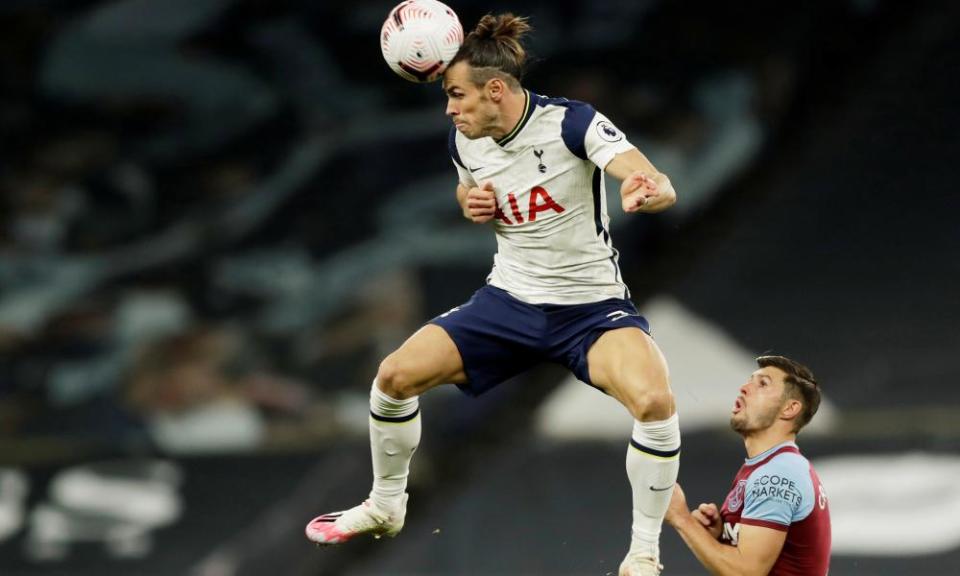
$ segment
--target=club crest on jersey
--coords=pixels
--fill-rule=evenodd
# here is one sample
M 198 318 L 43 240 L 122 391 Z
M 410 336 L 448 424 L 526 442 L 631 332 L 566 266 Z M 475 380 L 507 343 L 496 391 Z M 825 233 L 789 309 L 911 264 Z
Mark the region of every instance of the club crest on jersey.
M 546 172 L 547 168 L 543 162 L 542 157 L 545 150 L 539 150 L 534 149 L 533 152 L 536 157 L 537 157 L 538 161 L 538 171 L 542 174 Z
M 746 480 L 739 480 L 734 490 L 729 495 L 727 501 L 727 507 L 730 512 L 735 512 L 739 510 L 743 504 L 745 492 Z
M 622 140 L 624 136 L 613 124 L 605 120 L 598 123 L 596 127 L 599 136 L 604 140 L 608 142 L 616 142 Z

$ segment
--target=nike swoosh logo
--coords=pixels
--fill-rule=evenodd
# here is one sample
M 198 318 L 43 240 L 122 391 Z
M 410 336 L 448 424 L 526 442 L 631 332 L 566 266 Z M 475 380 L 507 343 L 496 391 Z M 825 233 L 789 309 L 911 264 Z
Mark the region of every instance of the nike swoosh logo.
M 652 491 L 664 491 L 672 489 L 675 485 L 671 485 L 666 487 L 661 488 L 657 488 L 651 485 L 649 488 Z
M 611 322 L 619 320 L 626 317 L 638 317 L 641 315 L 638 313 L 628 313 L 624 311 L 617 311 L 607 314 L 606 316 Z
M 472 168 L 468 167 L 468 170 L 472 173 L 483 169 L 483 167 Z

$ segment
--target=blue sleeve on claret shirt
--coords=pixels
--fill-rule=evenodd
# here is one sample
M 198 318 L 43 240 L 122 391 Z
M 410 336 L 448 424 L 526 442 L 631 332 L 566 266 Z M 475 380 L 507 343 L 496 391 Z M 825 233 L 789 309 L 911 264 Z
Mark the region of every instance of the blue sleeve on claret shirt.
M 771 522 L 787 526 L 806 518 L 813 509 L 815 497 L 808 461 L 801 455 L 794 453 L 784 453 L 777 456 L 756 470 L 749 476 L 745 492 L 742 518 Z

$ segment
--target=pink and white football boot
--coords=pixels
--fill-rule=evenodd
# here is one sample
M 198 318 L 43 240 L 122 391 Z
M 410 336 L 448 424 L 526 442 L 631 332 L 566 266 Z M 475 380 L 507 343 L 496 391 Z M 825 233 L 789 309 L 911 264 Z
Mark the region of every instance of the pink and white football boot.
M 334 545 L 346 542 L 357 536 L 368 534 L 378 538 L 385 535 L 391 537 L 395 536 L 403 529 L 408 497 L 406 493 L 402 496 L 399 508 L 394 511 L 386 511 L 379 508 L 369 499 L 359 505 L 344 511 L 331 513 L 316 517 L 307 524 L 305 532 L 308 539 L 320 545 Z

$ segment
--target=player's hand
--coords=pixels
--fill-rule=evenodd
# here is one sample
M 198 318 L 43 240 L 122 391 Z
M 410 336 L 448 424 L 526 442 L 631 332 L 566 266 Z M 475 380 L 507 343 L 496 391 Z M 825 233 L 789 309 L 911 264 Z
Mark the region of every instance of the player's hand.
M 479 187 L 474 187 L 469 189 L 466 196 L 464 214 L 468 219 L 475 223 L 486 223 L 493 219 L 497 208 L 497 204 L 493 185 L 490 181 L 486 181 Z
M 701 503 L 698 508 L 692 511 L 692 516 L 713 534 L 715 538 L 719 537 L 722 530 L 720 511 L 715 503 Z
M 659 196 L 660 192 L 656 181 L 651 177 L 641 171 L 635 171 L 621 183 L 621 192 L 622 206 L 625 213 L 632 213 L 640 211 L 652 198 Z

